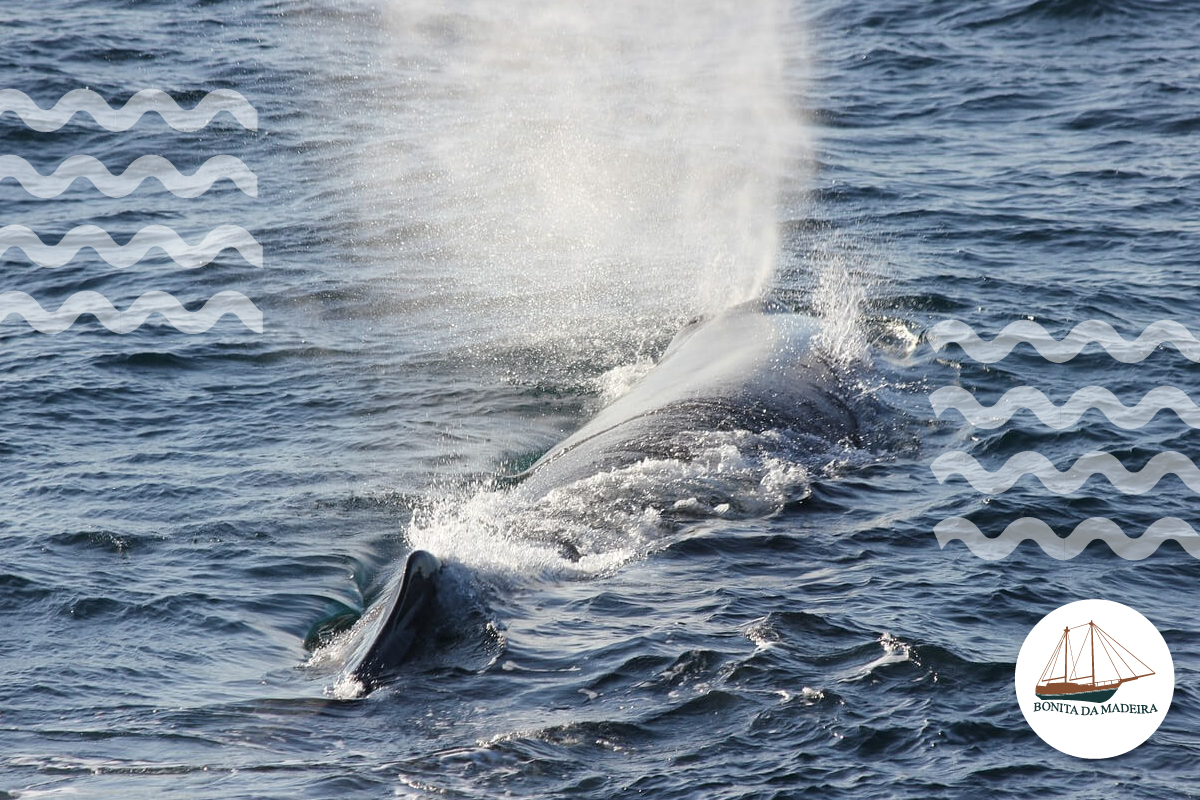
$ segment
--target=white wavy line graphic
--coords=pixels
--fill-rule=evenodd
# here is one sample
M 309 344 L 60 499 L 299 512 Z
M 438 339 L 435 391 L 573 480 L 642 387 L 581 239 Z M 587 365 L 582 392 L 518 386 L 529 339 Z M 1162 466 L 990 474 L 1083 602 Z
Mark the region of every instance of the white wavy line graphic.
M 172 229 L 163 225 L 152 225 L 142 228 L 123 246 L 117 245 L 108 232 L 95 225 L 78 226 L 69 231 L 56 246 L 46 245 L 30 228 L 20 225 L 11 225 L 0 228 L 0 258 L 11 248 L 19 248 L 38 266 L 49 268 L 61 267 L 73 259 L 80 249 L 90 247 L 111 266 L 126 268 L 140 261 L 154 247 L 162 248 L 181 267 L 189 269 L 206 265 L 225 249 L 235 249 L 253 266 L 262 267 L 263 249 L 249 232 L 237 225 L 222 225 L 209 232 L 199 244 L 189 245 Z
M 1050 556 L 1058 560 L 1068 560 L 1078 555 L 1093 541 L 1098 539 L 1106 542 L 1115 554 L 1127 560 L 1138 561 L 1149 557 L 1166 541 L 1175 540 L 1193 557 L 1200 558 L 1200 535 L 1185 520 L 1167 516 L 1152 523 L 1143 534 L 1135 538 L 1127 537 L 1119 525 L 1107 518 L 1095 517 L 1084 520 L 1066 538 L 1060 538 L 1042 519 L 1023 517 L 1008 525 L 1002 533 L 992 539 L 984 536 L 978 527 L 965 518 L 953 517 L 936 524 L 934 531 L 941 549 L 955 539 L 963 541 L 973 554 L 985 560 L 1005 559 L 1023 540 L 1032 539 Z
M 0 323 L 13 314 L 21 315 L 37 332 L 55 334 L 68 330 L 82 314 L 93 314 L 103 326 L 114 333 L 125 334 L 138 329 L 152 313 L 161 313 L 170 324 L 182 333 L 193 334 L 206 332 L 225 314 L 235 315 L 248 328 L 256 333 L 263 333 L 263 314 L 247 297 L 236 291 L 223 291 L 213 296 L 197 312 L 188 312 L 175 297 L 163 291 L 150 291 L 141 296 L 124 312 L 120 312 L 102 295 L 93 291 L 81 291 L 68 298 L 57 311 L 46 311 L 30 295 L 17 291 L 8 291 L 0 294 Z
M 102 127 L 113 132 L 123 132 L 135 125 L 145 113 L 157 112 L 170 127 L 183 132 L 193 132 L 207 126 L 220 111 L 228 111 L 242 127 L 252 131 L 257 130 L 258 118 L 257 112 L 244 96 L 233 90 L 219 89 L 207 94 L 190 110 L 182 109 L 170 95 L 159 89 L 146 89 L 136 92 L 121 109 L 113 109 L 98 93 L 86 88 L 69 91 L 50 109 L 43 109 L 23 92 L 15 89 L 0 90 L 0 113 L 14 111 L 28 127 L 39 132 L 55 131 L 63 126 L 77 113 L 87 113 Z
M 993 429 L 1006 424 L 1013 415 L 1023 408 L 1032 411 L 1042 423 L 1056 430 L 1062 430 L 1076 423 L 1087 410 L 1094 408 L 1102 412 L 1112 424 L 1127 430 L 1139 428 L 1151 420 L 1161 409 L 1173 410 L 1182 422 L 1193 428 L 1200 428 L 1200 410 L 1183 390 L 1173 387 L 1157 387 L 1151 390 L 1133 407 L 1124 406 L 1109 390 L 1099 386 L 1089 386 L 1076 391 L 1063 406 L 1056 406 L 1039 390 L 1026 386 L 1015 388 L 1007 392 L 990 408 L 984 407 L 966 389 L 951 386 L 939 388 L 930 395 L 930 402 L 939 418 L 948 408 L 958 410 L 970 425 L 984 429 Z
M 113 175 L 97 158 L 86 155 L 74 155 L 63 161 L 52 175 L 42 175 L 24 159 L 15 155 L 0 155 L 0 180 L 13 177 L 31 194 L 42 199 L 56 197 L 67 189 L 76 178 L 87 178 L 102 193 L 113 198 L 122 198 L 133 192 L 147 178 L 157 178 L 167 190 L 180 197 L 193 198 L 205 193 L 217 180 L 228 178 L 245 194 L 257 198 L 257 177 L 240 159 L 229 155 L 218 155 L 209 159 L 190 176 L 181 174 L 169 160 L 159 155 L 144 155 L 133 161 L 120 176 Z
M 1176 451 L 1159 452 L 1138 472 L 1129 471 L 1114 455 L 1096 451 L 1085 453 L 1070 468 L 1060 473 L 1049 459 L 1037 452 L 1025 451 L 1011 457 L 996 472 L 989 472 L 969 453 L 957 451 L 941 454 L 930 467 L 939 483 L 944 483 L 951 475 L 962 475 L 976 491 L 988 494 L 1000 494 L 1011 488 L 1025 473 L 1034 476 L 1051 492 L 1063 495 L 1079 490 L 1093 474 L 1104 475 L 1114 487 L 1123 494 L 1144 494 L 1153 488 L 1166 475 L 1175 473 L 1192 492 L 1200 493 L 1200 469 L 1185 455 Z
M 1055 340 L 1040 324 L 1030 321 L 1019 321 L 1009 324 L 990 342 L 981 339 L 969 325 L 955 319 L 935 324 L 927 336 L 935 352 L 952 343 L 957 343 L 970 358 L 983 363 L 993 363 L 1003 360 L 1020 341 L 1030 343 L 1044 359 L 1056 363 L 1064 363 L 1076 357 L 1088 343 L 1095 342 L 1104 348 L 1111 357 L 1123 363 L 1135 363 L 1144 360 L 1160 345 L 1171 343 L 1189 360 L 1200 363 L 1200 343 L 1186 327 L 1176 321 L 1162 320 L 1152 323 L 1133 341 L 1125 340 L 1107 322 L 1088 320 L 1077 324 L 1063 340 Z

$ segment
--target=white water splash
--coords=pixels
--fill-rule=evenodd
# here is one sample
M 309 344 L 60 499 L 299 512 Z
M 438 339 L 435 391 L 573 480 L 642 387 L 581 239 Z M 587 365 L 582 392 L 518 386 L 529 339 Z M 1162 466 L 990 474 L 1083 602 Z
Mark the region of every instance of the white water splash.
M 599 406 L 606 406 L 628 393 L 634 386 L 654 368 L 655 364 L 653 359 L 644 356 L 632 362 L 615 367 L 607 371 L 598 377 L 595 382 Z
M 867 344 L 862 325 L 862 308 L 866 295 L 864 279 L 856 275 L 852 269 L 852 263 L 843 253 L 822 261 L 813 300 L 814 309 L 821 322 L 821 329 L 816 341 L 816 346 L 837 364 L 844 366 L 860 361 L 867 353 Z
M 551 578 L 605 574 L 667 543 L 680 518 L 761 516 L 779 509 L 783 504 L 809 493 L 809 474 L 804 467 L 770 451 L 781 446 L 778 433 L 688 432 L 690 455 L 687 459 L 649 458 L 584 478 L 534 499 L 515 489 L 481 487 L 466 496 L 444 496 L 417 514 L 407 534 L 410 545 L 476 570 L 504 578 L 527 579 L 530 574 Z

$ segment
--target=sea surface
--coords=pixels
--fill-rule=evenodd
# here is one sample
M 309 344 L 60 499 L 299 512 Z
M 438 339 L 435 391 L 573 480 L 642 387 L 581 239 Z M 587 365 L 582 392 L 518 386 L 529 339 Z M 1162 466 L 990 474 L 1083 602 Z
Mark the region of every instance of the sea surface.
M 230 248 L 202 267 L 184 268 L 158 248 L 130 267 L 113 267 L 90 248 L 52 269 L 13 247 L 0 256 L 0 291 L 24 291 L 49 310 L 88 290 L 124 310 L 147 291 L 169 292 L 192 312 L 223 290 L 244 293 L 264 314 L 261 334 L 229 314 L 204 333 L 183 334 L 160 315 L 121 335 L 86 314 L 62 334 L 39 333 L 17 314 L 0 322 L 0 797 L 241 798 L 419 798 L 1200 797 L 1200 625 L 1195 610 L 1200 564 L 1173 541 L 1135 562 L 1097 541 L 1065 561 L 1027 540 L 1002 560 L 983 560 L 957 539 L 940 546 L 934 526 L 961 515 L 993 537 L 1020 516 L 1037 516 L 1063 537 L 1087 517 L 1109 517 L 1132 537 L 1167 515 L 1200 525 L 1196 496 L 1173 474 L 1142 495 L 1122 495 L 1101 475 L 1061 497 L 1026 474 L 1009 492 L 982 494 L 957 475 L 939 483 L 930 466 L 942 452 L 965 451 L 993 471 L 1019 452 L 1039 451 L 1063 471 L 1088 450 L 1111 452 L 1134 470 L 1165 449 L 1200 455 L 1200 436 L 1169 410 L 1128 431 L 1093 410 L 1057 431 L 1024 409 L 998 428 L 971 427 L 957 410 L 935 415 L 929 395 L 959 385 L 990 406 L 1012 387 L 1035 386 L 1059 405 L 1083 386 L 1103 385 L 1129 405 L 1160 384 L 1200 397 L 1200 369 L 1170 344 L 1125 365 L 1094 344 L 1060 365 L 1022 344 L 991 365 L 929 339 L 934 324 L 960 319 L 989 340 L 1013 321 L 1034 320 L 1059 339 L 1084 320 L 1104 320 L 1129 340 L 1160 319 L 1200 332 L 1200 14 L 1188 3 L 1147 0 L 581 2 L 7 1 L 0 10 L 0 82 L 46 107 L 87 86 L 118 108 L 139 89 L 163 89 L 187 109 L 218 88 L 240 92 L 259 113 L 254 131 L 223 112 L 197 131 L 178 131 L 152 112 L 126 131 L 109 131 L 82 113 L 55 131 L 33 131 L 11 111 L 0 116 L 0 155 L 18 155 L 46 175 L 71 155 L 92 154 L 116 175 L 141 155 L 162 155 L 188 176 L 217 154 L 238 157 L 258 178 L 257 197 L 222 179 L 196 198 L 177 197 L 152 178 L 119 199 L 80 179 L 54 198 L 36 198 L 11 176 L 0 182 L 0 225 L 26 225 L 51 245 L 77 225 L 99 225 L 120 244 L 155 223 L 194 243 L 222 224 L 244 227 L 263 248 L 262 267 Z M 530 504 L 512 486 L 516 475 L 639 380 L 687 322 L 760 297 L 821 322 L 823 350 L 852 395 L 873 407 L 856 440 L 765 455 L 736 430 L 697 430 L 693 458 L 631 464 L 561 488 L 552 503 Z M 1060 754 L 1033 734 L 1014 699 L 1013 670 L 1024 636 L 1046 612 L 1092 596 L 1125 602 L 1157 625 L 1172 651 L 1177 688 L 1163 725 L 1142 747 L 1093 762 Z M 339 677 L 358 620 L 384 593 L 413 546 L 444 559 L 433 628 L 398 682 L 358 699 Z

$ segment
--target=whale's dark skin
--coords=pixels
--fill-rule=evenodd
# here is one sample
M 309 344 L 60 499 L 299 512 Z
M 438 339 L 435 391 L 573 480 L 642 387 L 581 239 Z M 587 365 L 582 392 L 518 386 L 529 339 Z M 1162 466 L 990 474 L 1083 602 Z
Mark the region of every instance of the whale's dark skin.
M 766 313 L 756 307 L 738 307 L 707 321 L 692 324 L 677 335 L 656 367 L 627 393 L 546 454 L 521 476 L 516 491 L 537 499 L 556 488 L 645 458 L 687 458 L 688 432 L 741 429 L 755 434 L 775 429 L 815 435 L 827 441 L 855 438 L 858 428 L 854 412 L 846 403 L 835 372 L 813 345 L 820 326 L 814 319 L 794 314 Z M 432 604 L 440 563 L 425 551 L 414 551 L 371 645 L 349 673 L 369 691 L 384 683 L 413 651 Z
M 370 644 L 348 671 L 349 675 L 363 687 L 363 694 L 368 693 L 394 676 L 396 667 L 406 660 L 417 643 L 416 639 L 425 626 L 436 591 L 437 576 L 441 566 L 437 558 L 425 551 L 415 550 L 409 555 L 400 581 L 389 598 L 386 616 L 382 619 Z
M 755 433 L 776 429 L 813 434 L 830 441 L 855 438 L 859 426 L 835 372 L 813 345 L 820 324 L 811 317 L 785 313 L 764 313 L 756 307 L 739 307 L 706 321 L 694 323 L 677 335 L 653 370 L 631 390 L 550 451 L 524 473 L 520 491 L 536 497 L 562 485 L 647 458 L 687 458 L 686 446 L 688 431 L 743 430 Z

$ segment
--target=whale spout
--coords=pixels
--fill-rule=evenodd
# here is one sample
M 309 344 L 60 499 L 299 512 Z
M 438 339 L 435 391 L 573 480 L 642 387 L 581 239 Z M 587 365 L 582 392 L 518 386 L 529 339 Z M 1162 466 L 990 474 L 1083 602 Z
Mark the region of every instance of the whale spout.
M 396 668 L 409 656 L 426 619 L 436 591 L 437 575 L 442 565 L 434 555 L 422 550 L 415 550 L 408 557 L 402 578 L 386 607 L 386 613 L 371 644 L 357 664 L 349 671 L 349 675 L 363 686 L 364 693 L 370 692 L 395 675 Z

